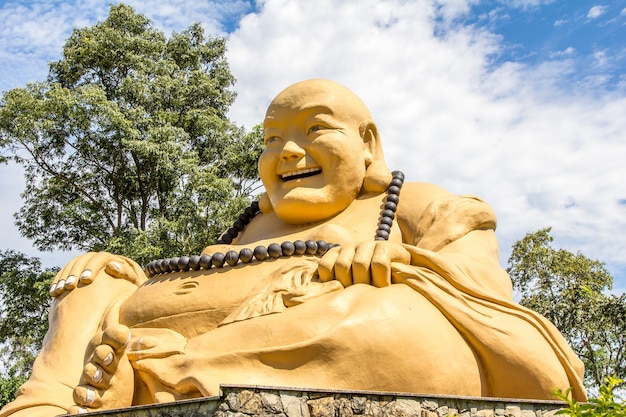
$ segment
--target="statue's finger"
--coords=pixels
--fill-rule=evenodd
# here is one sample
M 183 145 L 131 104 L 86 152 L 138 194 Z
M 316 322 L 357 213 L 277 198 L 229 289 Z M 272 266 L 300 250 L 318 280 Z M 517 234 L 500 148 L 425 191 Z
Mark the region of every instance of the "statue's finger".
M 91 269 L 86 269 L 81 272 L 81 273 L 79 277 L 79 282 L 86 285 L 92 283 L 95 277 Z
M 351 246 L 342 246 L 337 249 L 340 249 L 334 266 L 335 277 L 345 288 L 353 284 L 352 265 L 355 253 L 355 248 Z
M 57 297 L 64 292 L 66 283 L 68 276 L 71 276 L 71 273 L 73 266 L 76 262 L 76 258 L 71 261 L 62 269 L 56 274 L 52 281 L 49 291 L 50 297 Z M 59 287 L 59 282 L 63 281 L 63 282 Z
M 78 283 L 78 280 L 76 276 L 74 275 L 69 275 L 65 280 L 65 285 L 64 283 L 65 290 L 70 291 L 76 287 Z
M 125 258 L 117 257 L 119 258 L 108 262 L 105 268 L 106 273 L 116 278 L 123 279 L 136 284 L 141 285 L 146 279 L 145 274 L 139 266 L 124 259 Z
M 375 246 L 375 241 L 368 242 L 364 242 L 357 247 L 355 253 L 352 265 L 352 271 L 354 283 L 365 283 L 370 284 L 372 279 L 371 274 L 371 261 Z
M 377 287 L 384 287 L 391 284 L 391 246 L 387 244 L 377 244 L 372 255 L 371 268 L 373 285 Z
M 334 270 L 335 262 L 339 254 L 339 247 L 331 249 L 324 254 L 321 258 L 318 265 L 318 270 L 319 278 L 321 282 L 326 282 L 335 279 L 335 275 Z

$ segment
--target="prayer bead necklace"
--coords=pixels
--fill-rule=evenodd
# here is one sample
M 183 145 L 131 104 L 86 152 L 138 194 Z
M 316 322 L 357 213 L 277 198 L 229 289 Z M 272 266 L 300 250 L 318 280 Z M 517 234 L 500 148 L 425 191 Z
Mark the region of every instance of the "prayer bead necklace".
M 320 240 L 316 241 L 310 240 L 305 241 L 297 240 L 292 242 L 288 241 L 280 243 L 271 243 L 266 247 L 261 245 L 257 246 L 252 250 L 248 248 L 244 248 L 238 251 L 230 250 L 225 253 L 219 252 L 208 254 L 176 257 L 156 260 L 150 262 L 145 266 L 144 270 L 148 278 L 158 275 L 175 272 L 216 268 L 221 268 L 227 265 L 234 266 L 239 263 L 248 264 L 254 260 L 261 261 L 297 255 L 305 255 L 322 256 L 330 249 L 338 245 Z M 395 170 L 392 174 L 392 180 L 387 190 L 387 194 L 375 236 L 375 240 L 388 240 L 399 201 L 399 196 L 404 180 L 404 173 Z M 258 202 L 254 201 L 244 211 L 227 231 L 218 239 L 217 244 L 230 244 L 253 218 L 260 212 Z

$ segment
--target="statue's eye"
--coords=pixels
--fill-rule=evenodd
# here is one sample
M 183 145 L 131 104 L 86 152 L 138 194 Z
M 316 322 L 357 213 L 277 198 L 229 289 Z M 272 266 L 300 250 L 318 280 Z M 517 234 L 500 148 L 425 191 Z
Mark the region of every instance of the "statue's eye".
M 310 127 L 308 131 L 308 134 L 314 133 L 319 131 L 323 129 L 324 128 L 320 125 L 315 125 L 311 127 Z
M 279 140 L 280 139 L 276 136 L 272 136 L 266 139 L 266 144 L 268 144 Z

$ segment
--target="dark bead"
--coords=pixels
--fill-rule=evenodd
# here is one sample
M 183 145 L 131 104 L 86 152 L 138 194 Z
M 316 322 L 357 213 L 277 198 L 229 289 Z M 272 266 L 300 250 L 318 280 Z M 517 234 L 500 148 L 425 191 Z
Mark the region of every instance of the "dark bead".
M 190 257 L 189 262 L 189 269 L 192 270 L 199 270 L 200 268 L 200 256 L 198 255 L 194 255 Z
M 388 217 L 381 217 L 380 222 L 381 226 L 382 224 L 390 226 L 393 225 L 393 219 L 392 219 Z
M 233 227 L 235 229 L 239 232 L 243 231 L 245 227 L 245 225 L 242 221 L 238 220 L 234 222 Z
M 389 233 L 383 230 L 378 230 L 376 234 L 376 237 L 380 237 L 385 240 L 388 240 L 389 236 Z
M 224 242 L 222 243 L 228 244 L 232 243 L 233 237 L 227 232 L 220 237 L 221 242 L 217 242 L 220 243 Z
M 398 178 L 394 178 L 391 182 L 390 186 L 396 186 L 400 188 L 402 187 L 403 183 L 403 181 L 402 180 Z
M 270 245 L 269 243 L 267 250 L 270 257 L 274 258 L 278 258 L 282 255 L 282 251 L 281 246 L 276 243 L 271 243 Z
M 243 248 L 239 253 L 239 259 L 244 263 L 249 263 L 252 261 L 253 257 L 253 252 L 251 249 L 247 248 Z
M 325 254 L 331 247 L 331 245 L 326 242 L 322 240 L 319 240 L 316 242 L 318 247 L 316 254 L 320 256 Z
M 170 258 L 169 265 L 170 263 L 170 270 L 173 272 L 175 272 L 179 270 L 178 267 L 178 262 L 179 258 L 177 257 L 173 257 L 175 258 Z
M 399 202 L 399 196 L 396 194 L 388 194 L 386 199 L 388 202 L 392 202 L 396 204 L 400 203 Z
M 222 252 L 217 252 L 212 255 L 212 259 L 211 262 L 215 267 L 219 268 L 223 267 L 225 260 L 225 256 Z
M 239 232 L 236 228 L 232 227 L 228 229 L 226 233 L 234 238 L 238 236 Z
M 171 267 L 170 266 L 170 260 L 168 259 L 162 259 L 160 262 L 160 268 L 163 274 L 164 273 L 168 273 L 172 271 Z
M 259 261 L 263 261 L 267 258 L 268 254 L 267 248 L 263 246 L 256 246 L 253 252 L 254 257 Z
M 250 207 L 254 210 L 255 214 L 259 211 L 259 202 L 257 201 L 253 201 L 250 205 Z
M 390 210 L 394 212 L 397 210 L 397 204 L 389 201 L 385 203 L 384 208 Z
M 318 247 L 316 242 L 312 240 L 308 240 L 305 242 L 306 248 L 306 249 L 305 253 L 308 255 L 312 255 L 316 254 Z
M 255 210 L 252 206 L 248 206 L 244 211 L 245 214 L 251 219 L 255 217 L 256 215 L 257 210 Z
M 153 275 L 156 275 L 162 273 L 161 268 L 161 260 L 159 259 L 160 260 L 155 260 L 151 262 L 152 266 L 152 270 L 154 271 Z
M 390 194 L 394 194 L 399 195 L 400 193 L 400 187 L 394 186 L 393 185 L 389 187 L 387 191 L 389 195 Z
M 394 219 L 395 215 L 396 214 L 392 211 L 387 209 L 385 209 L 382 214 L 383 217 L 387 217 L 391 219 Z
M 212 255 L 208 254 L 204 254 L 200 256 L 199 265 L 201 268 L 206 269 L 210 269 L 212 265 Z
M 292 256 L 295 252 L 295 247 L 294 243 L 289 241 L 286 241 L 281 244 L 282 255 L 287 256 Z
M 244 224 L 246 225 L 249 224 L 251 219 L 250 218 L 247 214 L 243 213 L 238 217 L 238 221 L 240 221 Z
M 391 230 L 391 226 L 386 224 L 381 224 L 380 226 L 379 224 L 378 230 L 382 230 L 388 232 L 388 234 Z
M 178 263 L 178 269 L 181 271 L 188 271 L 189 269 L 189 262 L 190 258 L 186 256 L 183 256 L 179 258 Z
M 231 266 L 235 266 L 238 262 L 239 258 L 239 254 L 238 252 L 233 250 L 229 250 L 225 255 L 225 261 Z
M 392 174 L 393 178 L 396 178 L 401 180 L 404 181 L 405 177 L 403 173 L 404 172 L 398 171 L 393 171 Z
M 295 249 L 294 255 L 303 255 L 306 251 L 307 248 L 306 243 L 300 240 L 297 240 L 293 242 Z
M 388 240 L 384 238 L 379 236 L 376 236 L 374 240 L 377 241 L 383 241 Z
M 144 267 L 144 271 L 148 278 L 152 277 L 154 275 L 153 264 L 154 263 L 150 262 Z

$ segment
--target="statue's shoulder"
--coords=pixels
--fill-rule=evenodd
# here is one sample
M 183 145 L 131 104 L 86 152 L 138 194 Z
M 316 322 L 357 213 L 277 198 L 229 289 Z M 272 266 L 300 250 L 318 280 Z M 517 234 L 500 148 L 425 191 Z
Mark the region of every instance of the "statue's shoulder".
M 421 182 L 405 182 L 402 187 L 396 214 L 396 218 L 402 232 L 404 242 L 412 242 L 416 236 L 420 233 L 418 229 L 419 220 L 426 209 L 431 203 L 439 199 L 451 196 L 451 193 L 441 187 L 431 183 Z
M 403 184 L 400 197 L 400 202 L 398 208 L 401 212 L 408 211 L 421 214 L 428 205 L 437 199 L 451 196 L 452 194 L 440 186 L 431 183 L 423 182 L 408 182 Z

